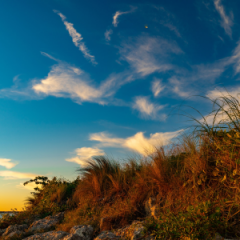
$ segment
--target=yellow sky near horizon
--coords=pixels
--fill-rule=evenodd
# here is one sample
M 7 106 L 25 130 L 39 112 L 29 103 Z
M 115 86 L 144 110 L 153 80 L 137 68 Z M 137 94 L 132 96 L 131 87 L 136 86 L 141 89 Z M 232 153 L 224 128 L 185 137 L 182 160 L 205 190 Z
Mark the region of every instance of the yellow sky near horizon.
M 15 209 L 15 208 L 19 211 L 21 211 L 24 206 L 26 198 L 32 195 L 31 194 L 30 192 L 33 191 L 29 188 L 25 188 L 20 185 L 19 180 L 12 180 L 11 184 L 10 182 L 6 183 L 6 181 L 1 181 L 0 184 L 0 188 L 2 193 L 0 197 L 0 211 L 11 211 L 11 209 Z

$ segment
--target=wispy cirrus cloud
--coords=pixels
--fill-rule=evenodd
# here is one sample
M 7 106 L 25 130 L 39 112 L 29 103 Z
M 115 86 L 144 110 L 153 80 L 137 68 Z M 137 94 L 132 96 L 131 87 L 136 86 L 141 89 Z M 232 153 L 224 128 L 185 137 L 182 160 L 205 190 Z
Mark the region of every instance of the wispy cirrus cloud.
M 106 30 L 105 34 L 104 32 L 105 39 L 106 41 L 110 41 L 111 39 L 111 34 L 113 33 L 112 29 L 108 29 L 110 30 Z
M 114 13 L 112 24 L 115 26 L 113 27 L 117 27 L 117 26 L 119 22 L 118 20 L 121 15 L 128 14 L 133 12 L 138 8 L 134 7 L 131 7 L 133 8 L 129 11 L 122 12 L 120 11 L 116 11 L 115 15 Z
M 101 156 L 105 155 L 104 151 L 98 148 L 82 147 L 83 148 L 78 148 L 75 150 L 76 156 L 68 159 L 66 159 L 66 161 L 71 162 L 77 163 L 83 167 L 87 166 L 89 162 L 93 161 L 92 157 L 97 156 Z
M 158 120 L 164 120 L 166 119 L 166 115 L 164 114 L 159 114 L 159 110 L 163 109 L 164 107 L 163 105 L 159 105 L 157 104 L 151 103 L 147 97 L 146 97 L 139 96 L 135 98 L 135 101 L 132 107 L 140 112 L 141 116 L 144 118 Z
M 162 85 L 161 80 L 160 80 L 156 78 L 155 78 L 151 85 L 151 89 L 153 93 L 154 97 L 158 97 L 160 93 L 161 92 L 162 92 L 165 87 Z
M 114 82 L 118 79 L 113 77 L 102 82 L 99 86 L 93 85 L 92 81 L 88 75 L 82 70 L 78 68 L 65 63 L 61 62 L 52 66 L 51 70 L 46 78 L 39 80 L 34 80 L 32 83 L 32 90 L 39 95 L 43 97 L 49 95 L 57 97 L 71 98 L 74 101 L 80 104 L 85 101 L 90 102 L 95 102 L 99 104 L 105 104 L 107 103 L 106 99 L 114 94 L 116 89 L 119 85 Z
M 121 49 L 120 47 L 120 54 L 122 55 L 122 59 L 128 62 L 135 72 L 139 74 L 143 77 L 156 72 L 163 72 L 168 71 L 174 69 L 174 65 L 172 63 L 172 55 L 177 55 L 183 53 L 181 49 L 173 42 L 161 38 L 141 36 L 133 43 L 125 43 Z
M 1 158 L 0 159 L 0 166 L 2 166 L 8 169 L 10 169 L 16 166 L 18 163 L 13 163 L 11 159 Z
M 0 171 L 0 177 L 2 177 L 6 180 L 11 179 L 25 179 L 34 178 L 38 175 L 30 173 L 26 173 L 11 171 Z
M 221 20 L 221 25 L 224 29 L 227 35 L 232 36 L 232 30 L 231 28 L 233 24 L 233 16 L 232 12 L 228 17 L 223 6 L 221 3 L 221 0 L 214 0 L 214 4 L 216 9 L 220 15 L 222 22 Z
M 108 134 L 103 132 L 99 133 L 95 133 L 90 135 L 90 140 L 100 142 L 99 146 L 105 147 L 109 147 L 124 148 L 134 151 L 143 155 L 146 156 L 155 152 L 157 147 L 166 145 L 170 143 L 172 139 L 176 138 L 180 134 L 184 131 L 182 130 L 178 130 L 180 131 L 170 132 L 161 133 L 159 132 L 154 134 L 150 134 L 150 137 L 148 138 L 145 137 L 143 132 L 139 132 L 132 136 L 127 138 L 115 138 Z
M 79 49 L 83 54 L 85 58 L 90 60 L 93 64 L 97 64 L 96 60 L 95 62 L 95 57 L 89 53 L 89 51 L 84 42 L 82 42 L 83 38 L 81 34 L 77 32 L 75 28 L 74 29 L 73 24 L 67 21 L 66 22 L 66 17 L 60 12 L 56 10 L 53 11 L 58 14 L 61 18 L 63 22 L 66 27 L 66 28 L 69 33 L 69 34 L 72 38 L 72 40 L 75 46 L 79 48 Z
M 168 90 L 176 94 L 181 97 L 185 97 L 192 96 L 199 93 L 201 91 L 205 91 L 209 89 L 209 86 L 214 84 L 216 80 L 222 75 L 229 66 L 235 62 L 235 60 L 233 61 L 232 57 L 227 57 L 222 59 L 221 59 L 212 63 L 194 65 L 190 66 L 190 70 L 184 68 L 180 69 L 179 67 L 178 71 L 168 79 L 169 84 L 168 86 Z

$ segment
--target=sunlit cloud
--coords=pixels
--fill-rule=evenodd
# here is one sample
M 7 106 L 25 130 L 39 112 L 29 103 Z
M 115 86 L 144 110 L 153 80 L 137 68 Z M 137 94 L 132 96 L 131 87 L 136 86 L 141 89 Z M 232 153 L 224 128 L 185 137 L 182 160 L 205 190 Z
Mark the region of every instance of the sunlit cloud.
M 156 104 L 150 102 L 147 97 L 142 97 L 140 96 L 135 98 L 135 101 L 133 105 L 133 109 L 135 109 L 139 111 L 142 117 L 147 118 L 158 120 L 164 120 L 166 119 L 166 115 L 160 115 L 159 116 L 158 111 L 164 108 L 164 106 Z
M 17 188 L 27 190 L 34 191 L 34 188 L 39 187 L 41 186 L 39 185 L 37 185 L 33 182 L 31 182 L 25 185 L 23 184 L 25 183 L 20 183 L 16 186 Z
M 83 167 L 87 166 L 89 162 L 93 161 L 92 157 L 97 156 L 101 156 L 105 155 L 104 151 L 98 148 L 82 147 L 83 148 L 78 148 L 75 150 L 76 156 L 68 159 L 66 159 L 66 161 L 71 162 L 77 163 Z
M 100 104 L 106 104 L 104 97 L 108 97 L 114 93 L 112 86 L 115 84 L 113 83 L 115 79 L 109 79 L 108 81 L 104 81 L 100 86 L 94 86 L 94 85 L 89 77 L 85 72 L 80 69 L 64 63 L 58 63 L 60 64 L 53 65 L 51 70 L 46 78 L 39 81 L 33 81 L 32 86 L 33 91 L 38 94 L 47 96 L 48 95 L 59 97 L 70 98 L 76 102 L 80 104 L 85 101 L 92 102 L 96 102 Z
M 233 89 L 233 87 L 228 90 L 221 88 L 215 88 L 215 89 L 208 92 L 206 96 L 211 99 L 214 100 L 218 98 L 226 97 L 230 97 L 231 96 L 237 99 L 239 99 L 240 93 L 240 86 L 235 86 Z
M 38 175 L 30 173 L 26 173 L 11 171 L 0 171 L 0 177 L 2 177 L 6 180 L 11 179 L 25 179 L 34 178 Z
M 142 77 L 146 76 L 155 72 L 165 72 L 174 69 L 174 65 L 172 65 L 171 60 L 172 55 L 181 54 L 182 52 L 180 48 L 174 43 L 161 38 L 149 37 L 141 37 L 137 39 L 136 43 L 133 44 L 129 43 L 123 45 L 123 48 L 119 49 L 123 59 L 129 63 L 136 73 L 140 74 Z
M 232 12 L 228 17 L 223 6 L 221 3 L 221 0 L 214 0 L 214 4 L 216 9 L 220 15 L 222 22 L 221 20 L 221 25 L 224 29 L 226 33 L 227 34 L 231 37 L 232 36 L 232 32 L 231 28 L 233 24 L 233 16 Z
M 163 86 L 162 85 L 161 80 L 160 80 L 156 78 L 155 79 L 152 83 L 151 88 L 151 89 L 153 93 L 154 97 L 155 97 L 159 96 L 160 92 L 162 92 L 165 87 Z
M 178 130 L 180 131 L 170 132 L 161 133 L 159 132 L 154 134 L 150 134 L 150 137 L 148 138 L 145 137 L 143 132 L 139 132 L 137 133 L 133 136 L 126 138 L 115 138 L 108 134 L 103 132 L 99 133 L 95 133 L 90 135 L 90 140 L 100 142 L 99 146 L 105 147 L 109 147 L 124 148 L 134 151 L 143 155 L 146 156 L 155 152 L 158 147 L 167 145 L 168 144 L 175 138 L 184 131 L 182 130 Z
M 137 9 L 135 8 L 133 8 L 129 11 L 124 12 L 118 11 L 116 12 L 113 17 L 113 22 L 111 23 L 115 26 L 113 27 L 117 27 L 117 26 L 119 22 L 118 20 L 120 16 L 124 14 L 128 14 L 133 12 Z
M 8 169 L 10 169 L 16 166 L 18 163 L 14 163 L 10 161 L 13 161 L 11 159 L 1 158 L 0 159 L 0 166 L 2 166 Z
M 83 53 L 84 57 L 90 60 L 93 64 L 97 64 L 96 60 L 95 62 L 95 57 L 89 53 L 89 51 L 84 42 L 82 42 L 83 38 L 81 34 L 77 32 L 75 28 L 74 28 L 72 23 L 66 21 L 66 17 L 60 12 L 56 10 L 53 11 L 58 14 L 61 18 L 63 22 L 66 27 L 66 28 L 69 33 L 69 34 L 72 38 L 72 40 L 75 46 L 79 48 L 79 50 Z
M 229 121 L 229 116 L 224 112 L 229 110 L 229 114 L 231 111 L 230 106 L 226 104 L 223 105 L 221 99 L 226 98 L 230 98 L 232 97 L 238 99 L 236 100 L 240 100 L 240 86 L 237 86 L 228 90 L 227 90 L 223 88 L 216 88 L 210 91 L 205 96 L 215 103 L 217 103 L 215 106 L 215 110 L 217 109 L 221 106 L 222 110 L 224 110 L 224 111 L 220 111 L 216 116 L 215 113 L 216 113 L 214 110 L 214 112 L 208 115 L 204 116 L 206 123 L 211 125 L 212 124 L 225 123 L 223 122 Z M 201 119 L 201 122 L 204 122 L 204 119 Z M 217 98 L 219 100 L 216 102 Z M 221 105 L 219 106 L 218 106 L 219 103 Z

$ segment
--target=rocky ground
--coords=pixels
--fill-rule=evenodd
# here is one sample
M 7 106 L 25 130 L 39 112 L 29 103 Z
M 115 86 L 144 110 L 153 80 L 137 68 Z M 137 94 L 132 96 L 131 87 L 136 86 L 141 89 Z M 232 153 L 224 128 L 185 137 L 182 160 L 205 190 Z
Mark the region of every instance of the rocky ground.
M 17 225 L 11 225 L 5 229 L 0 229 L 0 239 L 7 240 L 17 240 L 21 239 L 28 240 L 115 240 L 119 239 L 130 240 L 151 240 L 155 239 L 151 232 L 146 232 L 144 226 L 144 221 L 133 221 L 132 224 L 116 230 L 111 230 L 111 218 L 102 218 L 100 224 L 100 233 L 96 236 L 95 232 L 93 227 L 89 225 L 78 225 L 71 228 L 69 232 L 59 231 L 54 230 L 56 225 L 61 222 L 64 218 L 64 211 L 53 216 L 49 216 L 42 219 L 38 219 L 36 220 L 28 226 L 27 224 Z M 145 206 L 148 216 L 156 217 L 157 209 L 153 199 L 149 199 Z M 229 239 L 225 239 L 217 233 L 214 240 L 231 240 Z M 186 240 L 191 240 L 190 239 L 184 239 Z
M 141 240 L 139 239 L 147 240 L 151 240 L 155 239 L 150 232 L 145 233 L 144 228 L 144 221 L 134 221 L 132 224 L 120 229 L 109 231 L 111 230 L 102 230 L 99 235 L 94 237 L 94 228 L 89 225 L 78 225 L 71 228 L 69 232 L 59 231 L 51 231 L 51 227 L 52 228 L 61 221 L 64 217 L 64 213 L 59 213 L 57 215 L 34 221 L 29 227 L 27 224 L 19 225 L 12 225 L 5 229 L 0 230 L 0 236 L 5 240 L 23 239 L 26 240 L 115 240 L 119 239 L 128 240 Z M 216 233 L 215 240 L 231 240 L 229 239 L 225 239 Z M 107 228 L 103 219 L 101 229 Z

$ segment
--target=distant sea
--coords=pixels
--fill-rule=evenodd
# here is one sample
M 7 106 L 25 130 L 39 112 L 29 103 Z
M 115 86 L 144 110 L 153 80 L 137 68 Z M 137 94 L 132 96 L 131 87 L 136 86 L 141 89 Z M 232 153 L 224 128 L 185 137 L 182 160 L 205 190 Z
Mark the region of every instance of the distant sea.
M 11 215 L 14 213 L 12 212 L 0 212 L 0 219 L 3 217 L 1 216 L 7 213 L 9 213 Z

